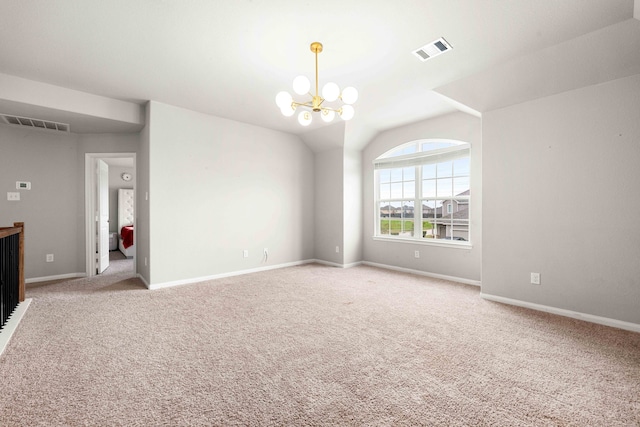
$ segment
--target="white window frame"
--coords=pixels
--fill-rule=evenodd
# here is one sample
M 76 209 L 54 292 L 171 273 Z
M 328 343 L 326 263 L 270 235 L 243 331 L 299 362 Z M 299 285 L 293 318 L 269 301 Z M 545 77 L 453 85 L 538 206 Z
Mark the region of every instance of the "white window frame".
M 422 165 L 468 157 L 470 161 L 469 168 L 469 182 L 471 187 L 471 144 L 463 141 L 444 139 L 422 139 L 408 142 L 395 147 L 381 155 L 373 161 L 374 171 L 374 222 L 373 239 L 381 241 L 394 241 L 418 244 L 468 249 L 472 246 L 471 239 L 471 214 L 469 210 L 468 229 L 469 241 L 463 241 L 443 239 L 426 239 L 422 237 L 422 225 L 423 221 L 422 206 L 423 201 L 422 192 L 423 181 L 422 176 Z M 413 236 L 401 236 L 381 234 L 380 229 L 381 222 L 380 203 L 406 202 L 407 200 L 413 202 L 414 210 L 413 220 L 414 224 Z M 415 165 L 415 193 L 413 198 L 387 199 L 380 199 L 380 190 L 379 169 L 385 169 L 410 167 Z M 422 152 L 422 143 L 443 142 L 455 144 L 450 147 Z M 395 156 L 390 155 L 394 152 L 401 151 L 414 144 L 416 148 L 414 153 Z M 429 198 L 429 200 L 459 200 L 455 195 L 451 197 L 443 197 Z M 464 198 L 470 209 L 471 203 L 470 196 Z

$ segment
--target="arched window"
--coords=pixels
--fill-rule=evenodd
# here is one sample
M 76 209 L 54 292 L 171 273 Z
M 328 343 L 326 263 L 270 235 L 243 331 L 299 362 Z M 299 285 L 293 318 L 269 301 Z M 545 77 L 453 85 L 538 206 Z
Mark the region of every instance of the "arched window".
M 376 225 L 375 236 L 392 239 L 410 239 L 431 242 L 449 243 L 463 245 L 470 241 L 469 217 L 470 199 L 470 143 L 451 140 L 417 140 L 395 147 L 374 160 L 376 217 Z

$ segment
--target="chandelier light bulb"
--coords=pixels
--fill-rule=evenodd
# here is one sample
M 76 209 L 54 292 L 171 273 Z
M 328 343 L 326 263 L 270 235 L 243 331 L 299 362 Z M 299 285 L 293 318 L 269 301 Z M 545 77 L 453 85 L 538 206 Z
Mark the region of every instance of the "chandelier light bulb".
M 326 84 L 325 84 L 322 90 L 322 96 L 326 101 L 331 102 L 337 100 L 340 95 L 340 91 L 339 87 L 336 83 L 330 82 Z
M 347 121 L 353 118 L 355 112 L 353 107 L 350 105 L 345 105 L 341 108 L 341 112 L 340 114 L 342 119 L 346 121 Z
M 283 107 L 285 108 L 281 108 L 281 111 L 284 116 L 288 117 L 292 116 L 295 112 L 295 107 L 294 107 L 291 105 L 287 106 Z
M 302 111 L 298 116 L 298 122 L 303 126 L 308 126 L 312 121 L 312 117 L 311 112 L 307 111 Z
M 293 81 L 293 89 L 296 94 L 300 95 L 304 95 L 310 92 L 311 84 L 308 78 L 302 75 L 296 77 Z
M 335 113 L 333 110 L 323 109 L 322 109 L 321 113 L 321 117 L 324 122 L 330 122 L 334 119 L 335 115 Z
M 282 91 L 276 95 L 276 99 L 275 100 L 278 107 L 282 110 L 283 110 L 288 107 L 291 107 L 291 105 L 293 101 L 292 97 L 288 92 Z
M 357 101 L 358 97 L 358 91 L 353 87 L 348 87 L 343 90 L 341 97 L 342 101 L 349 105 L 353 104 Z

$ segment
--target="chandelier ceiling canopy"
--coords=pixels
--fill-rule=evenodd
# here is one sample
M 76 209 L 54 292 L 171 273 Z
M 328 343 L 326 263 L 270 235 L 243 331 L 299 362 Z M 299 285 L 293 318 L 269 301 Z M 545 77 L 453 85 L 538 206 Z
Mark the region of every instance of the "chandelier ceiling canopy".
M 322 97 L 319 93 L 318 62 L 318 55 L 323 49 L 323 45 L 319 42 L 313 42 L 310 46 L 311 51 L 315 54 L 315 95 L 310 92 L 311 88 L 311 83 L 307 77 L 300 75 L 293 80 L 293 89 L 296 94 L 301 95 L 307 95 L 312 97 L 303 102 L 296 101 L 291 94 L 285 91 L 279 92 L 276 97 L 276 103 L 285 117 L 292 116 L 300 107 L 301 111 L 298 115 L 298 122 L 304 126 L 308 126 L 312 121 L 312 112 L 319 112 L 323 121 L 327 122 L 331 122 L 337 113 L 344 120 L 349 120 L 353 117 L 355 112 L 352 105 L 358 100 L 358 91 L 352 87 L 346 87 L 342 92 L 336 83 L 330 82 L 325 84 L 322 89 Z M 344 104 L 334 107 L 327 104 L 340 100 Z

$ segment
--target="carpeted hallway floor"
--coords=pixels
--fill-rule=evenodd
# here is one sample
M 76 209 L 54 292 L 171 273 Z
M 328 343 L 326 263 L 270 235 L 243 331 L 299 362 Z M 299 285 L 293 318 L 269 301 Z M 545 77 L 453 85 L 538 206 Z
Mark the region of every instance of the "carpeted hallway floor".
M 153 291 L 146 290 L 123 260 L 114 260 L 105 275 L 90 279 L 78 279 L 27 287 L 27 297 L 34 299 L 0 361 L 0 426 L 68 425 L 135 426 L 238 425 L 352 425 L 635 426 L 640 425 L 640 334 L 482 300 L 476 287 L 367 267 L 340 269 L 312 264 Z

